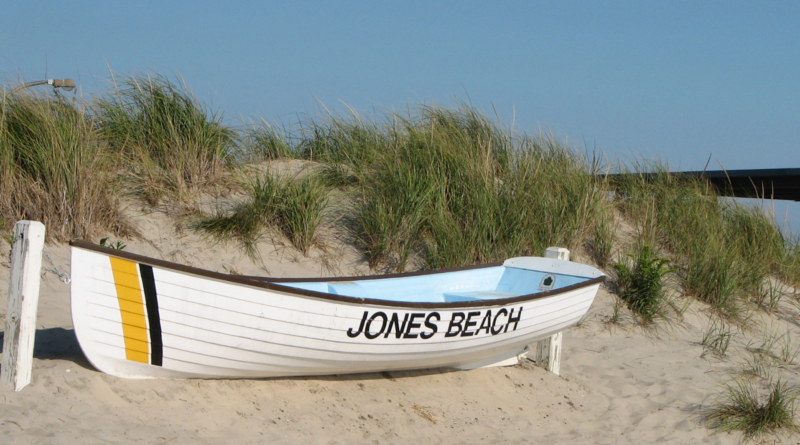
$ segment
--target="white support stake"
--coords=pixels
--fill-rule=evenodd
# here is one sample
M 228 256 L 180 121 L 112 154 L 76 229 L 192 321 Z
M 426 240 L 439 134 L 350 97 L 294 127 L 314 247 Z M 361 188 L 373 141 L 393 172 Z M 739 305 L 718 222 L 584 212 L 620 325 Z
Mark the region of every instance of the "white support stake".
M 561 352 L 562 344 L 562 332 L 558 332 L 550 337 L 537 342 L 536 355 L 536 363 L 554 374 L 559 375 L 560 371 Z M 564 260 L 569 260 L 570 256 L 570 252 L 567 248 L 550 247 L 545 250 L 545 257 Z
M 560 375 L 561 345 L 562 347 L 562 332 L 559 332 L 538 342 L 537 341 L 536 362 L 538 364 L 547 370 L 557 375 Z
M 15 226 L 12 248 L 11 270 L 4 336 L 2 364 L 0 370 L 0 381 L 18 392 L 30 383 L 33 360 L 33 352 L 36 329 L 36 322 L 40 283 L 42 253 L 45 237 L 45 227 L 42 223 L 34 221 L 18 221 Z
M 570 257 L 570 252 L 568 249 L 559 247 L 548 247 L 545 252 L 545 257 L 550 258 L 564 260 L 569 261 Z

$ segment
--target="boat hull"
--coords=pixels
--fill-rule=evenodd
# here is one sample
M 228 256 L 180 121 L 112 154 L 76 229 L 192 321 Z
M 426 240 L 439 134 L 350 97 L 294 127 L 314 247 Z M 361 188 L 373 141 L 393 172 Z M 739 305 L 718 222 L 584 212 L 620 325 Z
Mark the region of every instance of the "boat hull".
M 387 301 L 346 298 L 327 298 L 275 284 L 208 273 L 200 275 L 186 267 L 174 267 L 133 255 L 111 254 L 100 249 L 72 248 L 72 314 L 76 335 L 87 359 L 100 371 L 124 378 L 253 378 L 325 375 L 433 368 L 470 368 L 503 361 L 526 351 L 527 345 L 574 325 L 586 314 L 602 280 L 594 279 L 587 284 L 528 298 L 504 299 L 477 305 L 466 303 L 403 305 Z

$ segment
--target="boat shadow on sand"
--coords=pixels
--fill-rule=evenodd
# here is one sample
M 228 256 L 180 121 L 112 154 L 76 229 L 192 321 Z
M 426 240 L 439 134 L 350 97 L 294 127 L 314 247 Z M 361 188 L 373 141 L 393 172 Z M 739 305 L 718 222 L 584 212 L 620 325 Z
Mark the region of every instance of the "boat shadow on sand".
M 74 329 L 57 328 L 36 329 L 34 348 L 34 358 L 41 360 L 65 360 L 74 362 L 77 365 L 86 369 L 95 370 L 85 357 L 81 349 L 74 331 Z M 3 352 L 4 332 L 0 332 L 0 352 Z

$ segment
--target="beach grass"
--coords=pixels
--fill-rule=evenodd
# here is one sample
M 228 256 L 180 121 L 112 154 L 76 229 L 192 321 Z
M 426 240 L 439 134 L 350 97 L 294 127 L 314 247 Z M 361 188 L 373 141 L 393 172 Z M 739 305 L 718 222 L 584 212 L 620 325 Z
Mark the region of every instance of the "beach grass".
M 708 411 L 705 417 L 711 427 L 723 431 L 738 431 L 742 432 L 746 441 L 756 439 L 766 434 L 798 430 L 798 426 L 794 418 L 796 401 L 798 396 L 798 388 L 779 379 L 768 381 L 764 388 L 759 387 L 759 382 L 748 379 L 741 378 L 736 380 L 731 384 L 727 385 L 722 395 Z
M 627 250 L 639 252 L 645 244 L 671 260 L 681 289 L 732 319 L 743 319 L 748 299 L 771 313 L 786 294 L 775 280 L 791 285 L 800 284 L 800 248 L 797 240 L 781 232 L 773 220 L 760 209 L 719 197 L 707 181 L 674 176 L 664 164 L 641 161 L 611 184 L 599 176 L 597 164 L 549 134 L 528 135 L 506 128 L 466 103 L 454 106 L 418 105 L 401 114 L 390 110 L 373 116 L 324 114 L 321 118 L 304 117 L 289 126 L 260 119 L 236 129 L 223 123 L 222 113 L 213 112 L 195 98 L 185 84 L 157 74 L 113 77 L 114 87 L 90 103 L 75 105 L 56 96 L 4 95 L 1 136 L 2 152 L 2 220 L 6 222 L 27 218 L 44 220 L 55 238 L 92 237 L 97 233 L 134 233 L 118 212 L 118 195 L 134 195 L 149 204 L 194 202 L 201 193 L 231 184 L 229 167 L 292 158 L 318 163 L 313 178 L 289 181 L 262 176 L 243 186 L 247 201 L 199 220 L 194 227 L 215 237 L 237 239 L 251 253 L 267 228 L 275 229 L 306 255 L 315 242 L 333 188 L 343 197 L 339 225 L 372 268 L 398 272 L 410 268 L 438 268 L 499 261 L 509 257 L 541 254 L 547 246 L 561 246 L 587 253 L 601 269 L 612 265 L 621 221 L 630 222 L 636 232 Z
M 331 188 L 345 188 L 357 185 L 360 179 L 354 174 L 351 168 L 343 164 L 333 164 L 324 164 L 316 173 L 319 181 L 327 186 Z
M 91 239 L 103 233 L 112 233 L 122 236 L 132 236 L 136 231 L 121 214 L 117 198 L 118 186 L 112 173 L 114 161 L 107 153 L 95 130 L 97 123 L 82 103 L 76 104 L 62 97 L 21 91 L 12 95 L 4 94 L 0 106 L 0 219 L 9 224 L 21 220 L 35 220 L 46 224 L 48 240 L 64 241 L 73 238 Z
M 219 208 L 211 215 L 201 216 L 190 225 L 194 230 L 208 235 L 218 242 L 226 243 L 232 241 L 238 242 L 250 257 L 257 258 L 257 244 L 261 237 L 265 228 L 276 218 L 280 192 L 277 181 L 270 175 L 255 176 L 241 186 L 245 191 L 246 199 L 232 208 Z
M 703 336 L 701 343 L 704 349 L 702 356 L 711 353 L 719 358 L 725 357 L 731 342 L 733 335 L 733 331 L 723 320 L 716 318 L 712 318 L 706 331 Z
M 601 268 L 607 268 L 610 264 L 613 256 L 615 243 L 618 240 L 616 234 L 619 228 L 619 222 L 615 219 L 612 205 L 605 200 L 598 200 L 598 207 L 595 213 L 596 216 L 592 230 L 592 235 L 587 244 L 587 250 L 597 265 Z
M 324 220 L 325 214 L 329 201 L 327 188 L 313 176 L 307 176 L 302 178 L 290 180 L 283 179 L 279 184 L 279 202 L 276 223 L 282 232 L 291 243 L 295 247 L 307 256 L 311 247 L 319 244 L 319 230 Z
M 240 130 L 242 134 L 241 141 L 238 152 L 238 161 L 245 163 L 255 163 L 279 159 L 289 159 L 297 157 L 297 149 L 290 139 L 291 135 L 288 129 L 280 125 L 269 122 L 263 119 L 259 119 L 257 123 L 251 123 Z
M 363 118 L 355 113 L 349 116 L 339 116 L 330 114 L 320 119 L 307 119 L 298 123 L 299 131 L 296 137 L 296 151 L 299 158 L 318 162 L 340 164 L 352 166 L 367 166 L 382 149 L 392 143 L 393 132 L 389 129 L 394 126 L 394 122 L 382 122 Z
M 357 178 L 349 228 L 352 237 L 373 266 L 383 265 L 399 272 L 405 268 L 410 258 L 415 258 L 424 268 L 439 268 L 497 261 L 510 257 L 537 253 L 552 245 L 577 246 L 593 219 L 593 210 L 599 195 L 586 164 L 565 145 L 550 137 L 533 137 L 515 134 L 498 126 L 472 108 L 464 107 L 453 109 L 423 105 L 411 116 L 394 116 L 384 119 L 388 126 L 383 132 L 384 136 L 367 139 L 386 143 L 381 150 L 372 145 L 362 145 L 366 153 L 359 154 L 344 150 L 349 155 L 335 158 L 337 162 L 345 162 Z M 362 126 L 354 125 L 340 127 L 358 129 L 356 139 L 364 140 Z
M 595 214 L 601 211 L 599 180 L 592 173 L 592 165 L 551 135 L 534 137 L 502 128 L 470 106 L 461 105 L 455 108 L 420 106 L 404 115 L 388 113 L 368 119 L 353 113 L 348 116 L 328 115 L 320 119 L 306 119 L 288 127 L 265 125 L 247 131 L 244 159 L 260 160 L 294 157 L 321 164 L 314 174 L 320 184 L 343 191 L 345 195 L 341 218 L 349 242 L 359 249 L 371 267 L 402 272 L 412 261 L 415 268 L 437 268 L 498 261 L 513 256 L 536 254 L 553 245 L 579 247 L 594 224 Z M 599 227 L 603 254 L 608 257 L 613 236 L 610 223 Z M 216 219 L 215 226 L 242 212 L 233 213 Z
M 166 199 L 178 202 L 190 200 L 204 189 L 216 186 L 225 181 L 225 167 L 234 156 L 238 133 L 223 123 L 221 114 L 213 113 L 197 100 L 183 83 L 176 83 L 164 76 L 152 74 L 127 76 L 116 79 L 114 89 L 94 102 L 93 109 L 96 114 L 100 136 L 107 144 L 110 151 L 119 157 L 126 171 L 127 189 L 153 206 Z
M 273 229 L 284 235 L 292 245 L 307 256 L 311 247 L 319 243 L 319 232 L 328 203 L 328 190 L 315 176 L 307 176 L 299 179 L 267 172 L 250 179 L 244 186 L 246 199 L 231 209 L 218 209 L 214 214 L 198 218 L 191 226 L 196 230 L 212 237 L 218 242 L 235 241 L 239 242 L 251 257 L 257 257 L 257 244 L 267 229 Z
M 617 204 L 622 213 L 636 225 L 638 242 L 657 246 L 670 254 L 678 271 L 678 275 L 686 292 L 709 304 L 732 319 L 742 318 L 743 314 L 743 301 L 762 293 L 764 283 L 772 277 L 781 275 L 787 270 L 785 265 L 790 246 L 775 222 L 759 209 L 720 197 L 706 181 L 698 178 L 687 178 L 669 173 L 667 169 L 657 164 L 644 163 L 636 168 L 650 171 L 649 175 L 631 174 L 621 177 L 614 185 L 618 196 Z
M 797 289 L 800 288 L 800 239 L 795 235 L 791 234 L 785 238 L 787 238 L 786 245 L 786 251 L 785 258 L 780 270 L 779 277 L 783 282 Z
M 791 330 L 788 330 L 782 335 L 778 341 L 778 350 L 776 357 L 779 362 L 785 365 L 792 365 L 795 363 L 798 353 L 800 353 L 800 346 L 792 336 Z

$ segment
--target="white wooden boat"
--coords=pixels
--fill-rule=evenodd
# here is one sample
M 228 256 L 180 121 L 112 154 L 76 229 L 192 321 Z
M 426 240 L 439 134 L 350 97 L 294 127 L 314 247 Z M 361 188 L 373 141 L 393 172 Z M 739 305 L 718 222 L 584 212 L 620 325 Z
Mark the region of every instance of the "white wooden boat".
M 433 368 L 469 369 L 508 361 L 527 351 L 528 345 L 573 325 L 587 312 L 605 275 L 589 266 L 556 259 L 527 257 L 509 259 L 502 263 L 425 272 L 351 278 L 281 279 L 226 275 L 115 250 L 80 241 L 72 241 L 71 309 L 76 336 L 87 359 L 99 370 L 115 376 L 130 378 L 247 378 L 322 375 Z

